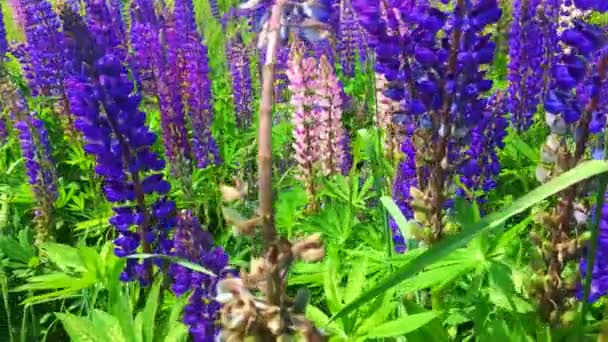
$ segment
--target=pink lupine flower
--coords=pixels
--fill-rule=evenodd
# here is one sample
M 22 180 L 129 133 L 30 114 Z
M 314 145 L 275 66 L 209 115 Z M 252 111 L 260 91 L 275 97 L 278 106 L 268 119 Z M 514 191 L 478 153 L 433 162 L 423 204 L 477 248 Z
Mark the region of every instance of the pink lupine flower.
M 292 94 L 291 103 L 294 111 L 293 118 L 294 128 L 293 133 L 295 141 L 293 145 L 295 152 L 295 158 L 298 164 L 300 173 L 300 179 L 304 181 L 307 192 L 313 198 L 315 191 L 314 187 L 315 167 L 321 156 L 321 139 L 320 141 L 321 130 L 320 119 L 323 112 L 320 108 L 313 106 L 317 104 L 318 96 L 314 91 L 315 82 L 314 75 L 317 75 L 317 62 L 313 57 L 304 58 L 303 47 L 299 42 L 292 50 L 286 73 L 289 80 L 289 88 Z
M 344 152 L 340 144 L 344 130 L 341 120 L 342 110 L 342 105 L 341 88 L 336 76 L 334 70 L 327 57 L 324 54 L 321 58 L 318 70 L 318 79 L 316 80 L 314 89 L 318 100 L 315 104 L 318 106 L 320 122 L 320 161 L 323 174 L 326 175 L 339 173 L 341 169 L 342 156 Z

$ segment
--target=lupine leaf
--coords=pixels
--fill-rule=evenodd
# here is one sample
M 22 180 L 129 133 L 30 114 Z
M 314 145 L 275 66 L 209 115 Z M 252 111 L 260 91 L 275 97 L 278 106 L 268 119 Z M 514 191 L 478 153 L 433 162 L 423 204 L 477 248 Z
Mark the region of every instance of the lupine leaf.
M 81 317 L 67 313 L 55 313 L 62 323 L 64 328 L 73 342 L 104 342 L 109 341 L 103 332 L 96 329 L 92 322 L 83 317 Z

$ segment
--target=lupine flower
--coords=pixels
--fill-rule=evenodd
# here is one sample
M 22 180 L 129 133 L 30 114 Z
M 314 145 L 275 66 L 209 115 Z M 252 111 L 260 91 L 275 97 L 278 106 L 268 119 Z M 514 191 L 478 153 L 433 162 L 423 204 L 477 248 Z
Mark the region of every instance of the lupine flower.
M 287 88 L 288 80 L 287 74 L 288 62 L 290 54 L 289 48 L 286 46 L 282 46 L 277 49 L 277 58 L 275 66 L 275 93 L 277 103 L 284 102 L 288 98 L 285 93 L 285 89 Z M 261 55 L 261 60 L 265 60 L 265 52 L 263 49 Z
M 58 16 L 54 13 L 50 3 L 45 0 L 21 0 L 19 7 L 23 12 L 23 18 L 29 61 L 31 65 L 26 75 L 34 95 L 53 96 L 58 96 L 63 94 L 62 85 L 64 65 L 63 46 L 63 38 L 60 32 L 60 22 Z
M 393 162 L 399 160 L 401 142 L 403 141 L 403 130 L 398 121 L 398 116 L 403 113 L 403 105 L 402 101 L 396 100 L 384 94 L 391 91 L 390 86 L 384 75 L 376 73 L 376 92 L 377 112 L 374 118 L 376 124 L 381 130 L 383 134 L 383 143 L 386 156 Z
M 209 4 L 211 13 L 214 18 L 219 21 L 221 21 L 221 17 L 219 12 L 219 8 L 217 0 L 209 0 Z
M 157 91 L 156 79 L 154 73 L 159 70 L 158 60 L 161 49 L 159 36 L 160 24 L 158 19 L 154 11 L 153 5 L 150 1 L 144 0 L 139 0 L 131 2 L 131 27 L 130 38 L 132 50 L 131 61 L 130 63 L 136 75 L 137 80 L 141 83 L 144 93 L 150 95 L 156 95 Z
M 316 99 L 313 111 L 318 111 L 316 117 L 320 120 L 314 124 L 319 125 L 320 133 L 318 137 L 320 146 L 320 161 L 323 173 L 327 175 L 340 172 L 343 152 L 340 142 L 344 133 L 344 129 L 341 121 L 342 109 L 341 87 L 338 81 L 332 66 L 324 54 L 320 60 L 316 79 L 312 88 L 316 93 Z
M 170 244 L 166 236 L 174 223 L 172 219 L 176 204 L 163 198 L 170 190 L 170 186 L 159 172 L 164 169 L 165 164 L 151 148 L 156 138 L 145 124 L 145 114 L 137 110 L 140 100 L 139 95 L 133 93 L 133 84 L 128 78 L 126 70 L 115 55 L 108 54 L 95 62 L 95 67 L 90 79 L 83 77 L 69 79 L 68 84 L 68 94 L 72 110 L 76 117 L 76 126 L 82 133 L 85 139 L 85 151 L 96 156 L 97 161 L 96 172 L 104 178 L 104 192 L 108 201 L 119 204 L 115 209 L 115 215 L 110 221 L 117 229 L 118 237 L 115 241 L 115 254 L 121 257 L 135 253 L 141 244 L 145 252 L 169 253 Z M 126 268 L 120 277 L 123 281 L 139 279 L 145 284 L 149 282 L 148 263 L 140 264 L 136 259 L 128 259 Z M 160 196 L 151 208 L 147 207 L 145 198 L 156 194 Z M 137 226 L 137 232 L 132 231 L 132 226 Z M 104 113 L 99 108 L 104 107 Z
M 600 12 L 604 12 L 608 11 L 608 5 L 605 1 L 591 0 L 574 0 L 574 4 L 579 8 L 582 10 L 592 10 Z
M 53 204 L 57 197 L 57 192 L 56 177 L 54 168 L 54 164 L 51 157 L 51 150 L 48 132 L 45 127 L 43 121 L 36 117 L 36 113 L 23 113 L 15 117 L 14 127 L 18 132 L 18 136 L 27 171 L 29 182 L 33 189 L 38 206 L 35 212 L 36 230 L 35 245 L 39 246 L 48 241 L 53 240 L 52 231 L 52 214 Z
M 474 128 L 471 133 L 471 140 L 466 153 L 468 160 L 464 162 L 459 171 L 461 181 L 465 188 L 461 188 L 457 190 L 457 194 L 482 203 L 485 194 L 496 187 L 496 179 L 500 170 L 499 159 L 497 154 L 498 150 L 504 148 L 504 139 L 506 136 L 507 120 L 502 116 L 507 112 L 504 98 L 502 93 L 496 93 L 488 102 L 482 118 Z
M 25 27 L 25 21 L 26 17 L 24 5 L 23 0 L 8 0 L 9 5 L 11 9 L 12 9 L 11 14 L 13 14 L 13 20 L 16 25 L 20 27 Z
M 35 245 L 38 246 L 53 239 L 52 213 L 53 204 L 57 197 L 57 190 L 55 166 L 52 160 L 52 152 L 48 132 L 42 120 L 38 118 L 36 113 L 29 111 L 26 100 L 21 92 L 9 78 L 7 72 L 2 69 L 0 79 L 0 91 L 3 95 L 1 100 L 2 108 L 8 112 L 17 133 L 28 181 L 33 191 L 36 202 L 35 216 L 36 228 Z M 5 119 L 0 118 L 3 124 Z
M 551 132 L 542 148 L 540 162 L 535 173 L 540 182 L 546 182 L 554 176 L 570 170 L 583 160 L 587 154 L 594 153 L 593 135 L 601 132 L 605 126 L 606 101 L 601 94 L 605 91 L 608 81 L 608 58 L 603 52 L 608 42 L 608 37 L 603 28 L 582 21 L 583 12 L 569 1 L 562 3 L 558 28 L 561 50 L 552 69 L 552 77 L 545 104 L 545 120 Z M 556 206 L 542 216 L 549 232 L 551 250 L 547 252 L 547 268 L 539 271 L 547 280 L 538 295 L 540 304 L 547 319 L 554 321 L 570 306 L 569 298 L 563 293 L 569 293 L 567 274 L 564 270 L 568 268 L 568 261 L 575 259 L 580 251 L 577 229 L 586 223 L 587 211 L 582 204 L 588 193 L 585 187 L 577 183 L 562 193 Z M 599 259 L 593 270 L 592 301 L 603 293 L 601 263 Z M 604 243 L 604 228 L 601 222 L 599 247 Z M 583 259 L 582 272 L 587 268 Z M 566 249 L 559 246 L 575 246 Z
M 2 15 L 0 15 L 0 58 L 2 58 L 3 59 L 5 54 L 8 50 L 8 45 L 6 37 L 6 32 L 5 28 L 4 19 Z M 0 13 L 2 13 L 2 8 L 0 4 Z
M 339 2 L 340 8 L 340 14 L 338 34 L 337 50 L 343 74 L 349 77 L 354 76 L 355 66 L 356 49 L 360 49 L 363 38 L 361 34 L 361 29 L 358 22 L 356 20 L 350 1 L 346 0 L 342 0 Z M 359 56 L 365 56 L 365 51 L 363 50 L 359 50 Z
M 153 151 L 152 146 L 156 139 L 156 135 L 150 131 L 145 122 L 145 114 L 138 110 L 140 95 L 134 91 L 133 82 L 129 80 L 127 70 L 115 54 L 116 50 L 115 46 L 100 46 L 95 49 L 87 49 L 88 53 L 81 55 L 84 68 L 81 74 L 70 77 L 66 82 L 67 94 L 72 111 L 76 118 L 75 125 L 82 133 L 85 141 L 84 148 L 86 152 L 95 155 L 97 164 L 95 170 L 103 179 L 103 189 L 107 200 L 118 205 L 114 208 L 115 214 L 109 221 L 116 229 L 118 236 L 115 241 L 115 254 L 120 257 L 135 253 L 141 245 L 143 252 L 168 254 L 172 247 L 168 235 L 175 222 L 175 203 L 164 198 L 170 189 L 169 183 L 163 179 L 162 171 L 166 163 Z M 150 282 L 151 262 L 142 263 L 135 259 L 129 259 L 120 278 L 125 281 L 139 279 L 144 285 Z M 63 27 L 77 42 L 77 46 L 96 46 L 94 35 L 88 34 L 84 26 L 75 21 L 73 26 Z M 154 198 L 152 206 L 148 205 L 150 198 Z
M 121 59 L 125 59 L 126 55 L 125 37 L 124 26 L 122 22 L 122 17 L 118 3 L 114 1 L 109 7 L 106 0 L 85 0 L 86 11 L 89 29 L 95 39 L 96 45 L 109 49 L 113 49 L 112 53 Z
M 174 277 L 174 282 L 171 287 L 175 295 L 180 296 L 189 291 L 193 291 L 184 310 L 183 322 L 188 325 L 193 341 L 214 341 L 214 337 L 219 334 L 219 316 L 220 304 L 215 300 L 217 283 L 230 272 L 226 269 L 228 262 L 228 256 L 220 246 L 215 248 L 211 234 L 203 229 L 197 219 L 188 211 L 183 211 L 179 216 L 173 239 L 173 255 L 186 260 L 199 264 L 218 276 L 213 276 L 196 272 L 176 264 L 170 265 L 169 273 Z
M 495 0 L 485 0 L 474 2 L 458 1 L 450 12 L 445 12 L 424 2 L 414 5 L 411 1 L 395 4 L 364 0 L 358 0 L 353 3 L 362 26 L 367 30 L 369 43 L 376 53 L 376 71 L 384 86 L 383 95 L 394 102 L 385 101 L 393 116 L 389 122 L 397 122 L 406 126 L 413 124 L 414 130 L 410 138 L 416 152 L 415 167 L 409 166 L 412 170 L 419 170 L 417 189 L 407 184 L 410 193 L 402 192 L 400 196 L 412 196 L 413 200 L 425 207 L 423 211 L 412 213 L 413 218 L 426 227 L 433 227 L 427 242 L 434 242 L 442 237 L 444 209 L 450 205 L 453 174 L 457 169 L 451 166 L 463 164 L 463 152 L 469 148 L 471 133 L 482 118 L 487 101 L 480 96 L 491 88 L 492 82 L 486 79 L 482 66 L 492 61 L 495 47 L 488 35 L 483 34 L 485 27 L 497 21 L 502 14 Z M 437 39 L 440 30 L 444 39 Z
M 598 244 L 596 249 L 595 262 L 592 272 L 589 299 L 591 303 L 595 302 L 601 297 L 608 293 L 608 255 L 605 254 L 608 253 L 608 203 L 605 203 L 602 207 L 598 238 Z M 583 257 L 579 266 L 581 275 L 581 279 L 585 279 L 587 274 L 587 257 Z M 579 300 L 583 300 L 583 288 L 581 283 L 578 288 L 577 295 Z
M 351 144 L 350 139 L 348 132 L 344 132 L 340 140 L 340 144 L 342 152 L 342 157 L 340 166 L 342 175 L 347 176 L 350 172 L 353 166 L 353 157 Z
M 366 29 L 368 34 L 368 42 L 375 52 L 375 58 L 377 110 L 376 122 L 383 132 L 385 149 L 387 151 L 389 159 L 394 162 L 398 160 L 399 148 L 402 141 L 401 130 L 396 123 L 400 120 L 399 116 L 403 114 L 406 95 L 404 86 L 407 82 L 408 67 L 406 55 L 409 51 L 406 47 L 410 39 L 407 32 L 400 33 L 400 27 L 404 25 L 401 20 L 401 13 L 409 14 L 415 9 L 411 2 L 405 1 L 401 3 L 389 3 L 397 7 L 383 7 L 379 1 L 355 0 L 353 6 L 357 13 L 360 25 Z
M 544 40 L 543 34 L 554 34 L 554 32 L 545 32 L 542 28 L 541 18 L 537 16 L 540 0 L 515 0 L 514 5 L 513 15 L 514 19 L 509 37 L 509 109 L 513 123 L 518 131 L 523 131 L 531 126 L 533 116 L 536 112 L 538 104 L 542 101 L 542 92 L 544 73 L 548 68 L 541 68 L 548 62 L 545 58 L 544 49 L 548 48 L 538 42 Z
M 321 158 L 321 135 L 322 129 L 318 124 L 321 120 L 322 111 L 314 108 L 316 96 L 314 96 L 314 79 L 312 78 L 316 73 L 317 60 L 312 57 L 304 58 L 304 48 L 302 44 L 297 44 L 292 48 L 287 75 L 289 79 L 289 88 L 291 92 L 291 104 L 294 108 L 293 117 L 294 129 L 293 133 L 295 141 L 293 146 L 295 151 L 295 158 L 300 170 L 300 176 L 305 183 L 305 186 L 310 198 L 314 198 L 315 190 L 314 185 L 315 169 L 315 165 Z
M 410 124 L 405 127 L 405 138 L 401 147 L 404 157 L 401 161 L 395 177 L 393 181 L 392 197 L 399 208 L 406 218 L 411 219 L 415 216 L 411 206 L 412 198 L 410 191 L 412 187 L 418 187 L 416 167 L 416 151 L 412 139 L 412 135 L 414 131 L 414 126 Z M 407 244 L 402 233 L 392 216 L 389 220 L 389 227 L 391 230 L 394 250 L 398 253 L 405 253 Z
M 231 40 L 227 46 L 227 60 L 232 78 L 233 93 L 236 116 L 237 126 L 241 128 L 249 127 L 251 124 L 252 108 L 251 108 L 253 100 L 251 78 L 250 61 L 247 50 L 242 41 L 241 36 L 237 36 Z
M 186 126 L 185 110 L 180 87 L 180 72 L 178 52 L 176 46 L 179 38 L 175 24 L 175 22 L 172 18 L 168 18 L 164 24 L 162 31 L 163 40 L 158 47 L 158 52 L 159 56 L 155 62 L 154 69 L 156 76 L 158 95 L 161 112 L 161 123 L 166 154 L 176 175 L 183 176 L 190 171 L 180 170 L 180 168 L 189 168 L 191 158 L 190 154 L 191 148 L 188 139 L 188 134 Z M 189 165 L 181 165 L 185 163 Z
M 191 0 L 175 0 L 174 17 L 178 33 L 178 52 L 180 59 L 181 76 L 183 84 L 182 91 L 182 96 L 186 104 L 191 121 L 193 134 L 192 139 L 192 147 L 194 158 L 197 162 L 198 167 L 204 168 L 213 163 L 218 164 L 220 160 L 218 146 L 211 133 L 211 125 L 213 121 L 213 109 L 211 91 L 211 82 L 209 78 L 209 68 L 207 50 L 198 32 L 193 13 L 193 6 Z

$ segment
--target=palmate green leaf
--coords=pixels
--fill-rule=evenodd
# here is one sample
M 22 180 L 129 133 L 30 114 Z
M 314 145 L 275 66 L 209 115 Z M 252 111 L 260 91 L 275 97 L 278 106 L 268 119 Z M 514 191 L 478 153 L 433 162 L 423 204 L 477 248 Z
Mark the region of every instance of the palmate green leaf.
M 67 313 L 57 313 L 55 314 L 62 323 L 65 330 L 68 334 L 72 342 L 102 342 L 113 341 L 108 339 L 103 330 L 97 329 L 95 325 L 89 320 L 85 318 Z
M 87 272 L 87 267 L 83 263 L 79 254 L 78 248 L 56 243 L 46 243 L 41 246 L 42 254 L 52 262 L 64 272 L 74 271 L 79 272 Z
M 182 323 L 180 318 L 183 310 L 185 306 L 188 303 L 189 295 L 185 294 L 178 298 L 177 298 L 171 309 L 168 319 L 165 320 L 164 325 L 162 336 L 162 340 L 166 342 L 181 341 L 188 333 L 187 327 Z
M 433 312 L 426 312 L 406 316 L 383 324 L 370 331 L 367 335 L 368 338 L 383 338 L 403 336 L 417 330 L 430 322 L 438 316 Z
M 355 261 L 352 266 L 351 270 L 349 273 L 348 278 L 344 292 L 344 296 L 343 301 L 345 304 L 350 302 L 357 298 L 361 293 L 364 287 L 366 278 L 367 266 L 367 261 L 364 257 Z
M 601 161 L 587 161 L 573 169 L 555 178 L 525 195 L 504 208 L 485 217 L 470 227 L 465 227 L 461 233 L 443 240 L 380 282 L 357 299 L 344 307 L 331 319 L 334 320 L 353 312 L 369 301 L 405 280 L 413 276 L 435 262 L 440 260 L 459 248 L 463 247 L 481 232 L 490 231 L 500 226 L 510 218 L 528 209 L 543 200 L 577 183 L 600 174 L 608 172 L 608 163 Z
M 139 254 L 133 254 L 125 257 L 125 258 L 136 259 L 152 259 L 150 258 L 166 260 L 170 262 L 187 268 L 191 270 L 213 276 L 217 276 L 214 273 L 201 266 L 197 264 L 184 259 L 179 258 L 160 254 L 150 254 L 143 253 Z
M 106 341 L 117 342 L 127 342 L 128 340 L 124 335 L 118 318 L 106 312 L 97 309 L 93 309 L 91 316 L 91 320 L 96 329 L 104 332 L 104 334 L 109 339 Z
M 539 153 L 533 149 L 530 145 L 523 141 L 519 135 L 513 132 L 509 136 L 507 143 L 511 145 L 519 152 L 525 157 L 533 164 L 537 164 L 539 161 Z

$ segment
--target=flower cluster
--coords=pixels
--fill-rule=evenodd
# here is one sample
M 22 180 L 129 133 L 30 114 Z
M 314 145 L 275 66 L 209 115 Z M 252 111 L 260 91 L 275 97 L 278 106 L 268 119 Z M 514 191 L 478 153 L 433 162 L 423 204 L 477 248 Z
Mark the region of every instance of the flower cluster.
M 359 0 L 353 3 L 363 27 L 367 29 L 369 41 L 376 54 L 376 70 L 383 94 L 379 95 L 379 111 L 387 118 L 382 118 L 385 133 L 389 138 L 403 140 L 399 135 L 405 135 L 406 143 L 402 146 L 407 154 L 401 167 L 393 189 L 407 215 L 409 198 L 420 208 L 409 214 L 424 227 L 430 227 L 431 231 L 424 235 L 426 242 L 436 241 L 443 236 L 445 209 L 451 205 L 453 177 L 461 171 L 461 165 L 472 166 L 479 163 L 478 158 L 491 152 L 483 152 L 474 145 L 486 147 L 481 138 L 486 127 L 476 127 L 482 125 L 487 101 L 482 95 L 491 88 L 492 82 L 485 78 L 484 66 L 493 60 L 495 45 L 484 31 L 487 26 L 498 21 L 502 13 L 495 0 L 484 0 L 476 2 L 457 1 L 452 10 L 446 11 L 425 3 L 414 4 L 410 2 L 387 4 L 374 1 Z M 464 176 L 468 179 L 479 179 L 480 168 L 469 168 Z M 397 246 L 404 245 L 395 231 Z M 402 126 L 393 126 L 397 122 Z M 477 129 L 477 135 L 472 134 Z
M 153 5 L 150 1 L 140 0 L 131 2 L 131 23 L 130 40 L 132 51 L 130 64 L 135 74 L 137 79 L 140 83 L 144 94 L 154 96 L 157 92 L 157 81 L 154 74 L 158 69 L 158 58 L 161 47 L 159 34 L 160 24 L 155 12 Z
M 361 58 L 365 58 L 365 40 L 362 34 L 362 29 L 357 21 L 350 1 L 346 0 L 339 1 L 340 10 L 339 12 L 340 16 L 339 21 L 337 48 L 340 63 L 342 67 L 342 71 L 346 76 L 350 77 L 354 76 L 355 69 L 356 53 Z
M 287 72 L 291 94 L 291 103 L 294 108 L 293 121 L 295 127 L 293 133 L 295 140 L 294 147 L 301 178 L 306 184 L 306 188 L 310 198 L 314 198 L 315 189 L 314 180 L 319 166 L 324 175 L 341 173 L 345 169 L 350 169 L 348 158 L 344 160 L 344 129 L 341 122 L 342 108 L 342 89 L 337 79 L 333 69 L 326 56 L 321 56 L 320 61 L 313 57 L 304 57 L 304 45 L 300 42 L 293 47 Z
M 21 92 L 9 78 L 5 70 L 1 70 L 0 89 L 3 95 L 1 108 L 7 110 L 13 123 L 13 127 L 18 133 L 18 138 L 29 184 L 32 188 L 37 204 L 35 213 L 36 229 L 35 245 L 38 246 L 53 239 L 53 228 L 52 224 L 53 214 L 53 205 L 58 196 L 55 168 L 52 158 L 51 146 L 48 132 L 43 122 L 35 112 L 30 112 L 25 99 Z
M 592 269 L 591 282 L 589 297 L 589 302 L 595 302 L 602 296 L 608 293 L 608 266 L 606 254 L 608 250 L 608 204 L 605 203 L 601 211 L 600 225 L 599 226 L 598 242 L 596 250 L 595 261 L 594 265 Z M 582 280 L 586 278 L 588 265 L 587 258 L 583 257 L 580 263 L 580 271 Z M 583 299 L 583 288 L 579 285 L 577 296 L 579 299 Z
M 8 45 L 6 35 L 6 31 L 4 23 L 4 19 L 3 16 L 0 16 L 0 59 L 3 59 L 5 54 L 8 50 Z M 2 8 L 0 4 L 0 13 L 2 13 Z
M 324 175 L 341 173 L 342 161 L 344 151 L 341 145 L 341 139 L 343 138 L 344 130 L 341 119 L 342 115 L 342 88 L 338 81 L 332 66 L 325 55 L 322 55 L 319 62 L 317 72 L 317 78 L 313 88 L 316 93 L 316 100 L 314 104 L 319 112 L 318 117 L 320 121 L 316 123 L 320 129 L 320 136 L 318 137 L 320 146 L 320 159 L 322 171 Z
M 322 147 L 320 143 L 321 129 L 319 125 L 321 112 L 313 108 L 315 97 L 310 95 L 314 93 L 314 77 L 317 65 L 317 61 L 312 57 L 304 57 L 304 48 L 302 44 L 298 44 L 292 48 L 287 75 L 289 79 L 289 88 L 291 92 L 291 104 L 293 107 L 293 118 L 294 128 L 293 133 L 295 141 L 293 146 L 295 151 L 295 159 L 299 166 L 300 176 L 305 183 L 306 190 L 310 198 L 314 198 L 315 190 L 314 183 L 316 163 L 320 160 L 320 152 Z
M 500 170 L 500 166 L 497 153 L 499 149 L 504 148 L 504 139 L 507 135 L 506 130 L 508 126 L 507 120 L 503 115 L 507 112 L 506 107 L 505 98 L 501 92 L 497 92 L 489 100 L 482 117 L 478 123 L 471 132 L 471 139 L 467 151 L 465 152 L 469 159 L 465 161 L 459 170 L 460 180 L 464 187 L 457 190 L 457 194 L 465 197 L 472 201 L 475 200 L 481 203 L 485 194 L 496 187 L 496 179 Z
M 544 53 L 543 44 L 539 44 L 539 40 L 543 41 L 543 34 L 554 34 L 543 29 L 543 25 L 538 15 L 540 0 L 515 0 L 513 14 L 514 19 L 509 36 L 509 109 L 514 127 L 520 131 L 524 131 L 531 126 L 533 116 L 536 112 L 538 106 L 541 102 L 544 73 L 548 72 L 551 68 L 541 66 L 547 65 L 549 61 L 545 59 L 548 55 Z
M 167 237 L 174 224 L 175 203 L 162 197 L 169 192 L 170 186 L 159 172 L 164 169 L 166 163 L 151 149 L 156 137 L 145 124 L 145 114 L 138 110 L 140 99 L 139 95 L 133 92 L 133 84 L 128 78 L 127 71 L 115 55 L 109 53 L 95 61 L 93 74 L 88 77 L 71 78 L 68 82 L 68 96 L 72 110 L 77 119 L 75 125 L 82 133 L 85 139 L 85 151 L 96 156 L 97 164 L 95 171 L 104 178 L 104 192 L 108 200 L 119 205 L 114 209 L 115 215 L 110 221 L 117 229 L 118 237 L 115 241 L 115 253 L 121 257 L 135 253 L 141 243 L 144 252 L 169 253 L 170 243 Z M 148 283 L 150 275 L 148 263 L 141 264 L 135 259 L 129 259 L 125 270 L 121 276 L 122 280 L 140 279 L 144 283 Z M 156 194 L 160 196 L 149 209 L 146 203 L 146 198 Z M 133 225 L 137 227 L 136 231 L 132 230 Z
M 252 112 L 252 100 L 253 100 L 251 79 L 250 60 L 248 54 L 248 50 L 244 45 L 241 37 L 238 35 L 231 40 L 227 46 L 227 59 L 232 79 L 232 84 L 237 126 L 241 128 L 245 128 L 251 126 Z
M 213 118 L 213 109 L 211 91 L 211 82 L 209 78 L 209 66 L 206 46 L 202 42 L 195 23 L 193 6 L 191 0 L 176 0 L 173 14 L 177 31 L 177 52 L 179 57 L 180 75 L 182 83 L 181 93 L 192 123 L 192 147 L 194 158 L 197 162 L 198 167 L 204 168 L 211 164 L 220 162 L 218 146 L 211 133 L 211 125 Z
M 124 25 L 122 21 L 121 2 L 117 0 L 111 0 L 109 3 L 104 0 L 85 0 L 88 26 L 95 40 L 97 46 L 115 50 L 111 51 L 123 60 L 126 56 L 126 50 Z
M 199 264 L 215 274 L 216 276 L 195 272 L 180 265 L 172 264 L 169 271 L 175 280 L 171 288 L 175 295 L 180 296 L 191 290 L 193 291 L 189 299 L 189 303 L 184 310 L 184 323 L 188 325 L 194 341 L 209 341 L 219 334 L 219 316 L 220 304 L 215 300 L 217 283 L 229 273 L 227 269 L 228 263 L 228 256 L 221 247 L 214 247 L 211 234 L 203 229 L 198 221 L 190 211 L 184 211 L 179 214 L 174 236 L 173 255 L 186 260 Z
M 80 130 L 84 138 L 84 150 L 96 157 L 97 164 L 95 170 L 103 179 L 104 184 L 103 189 L 107 200 L 118 205 L 114 208 L 115 214 L 109 221 L 116 228 L 118 236 L 115 241 L 115 254 L 121 257 L 135 253 L 141 244 L 144 253 L 156 252 L 166 254 L 170 252 L 171 242 L 168 238 L 170 231 L 175 223 L 175 203 L 166 199 L 165 195 L 169 192 L 170 186 L 161 173 L 166 163 L 153 151 L 152 146 L 156 139 L 156 135 L 150 131 L 145 122 L 146 115 L 138 109 L 140 102 L 140 94 L 134 91 L 133 82 L 129 80 L 128 72 L 122 61 L 115 53 L 119 52 L 115 46 L 98 46 L 100 41 L 94 34 L 90 34 L 77 16 L 73 20 L 64 24 L 65 32 L 75 39 L 75 46 L 97 47 L 79 55 L 83 59 L 79 61 L 83 67 L 81 73 L 70 77 L 66 82 L 67 95 L 71 109 L 76 118 L 75 127 Z M 121 277 L 122 281 L 138 279 L 145 285 L 150 281 L 152 265 L 148 262 L 142 263 L 135 259 L 129 259 Z M 152 205 L 148 205 L 150 197 L 155 199 Z
M 50 3 L 45 0 L 21 0 L 16 3 L 23 16 L 25 35 L 27 42 L 27 51 L 30 64 L 26 69 L 27 71 L 26 76 L 29 81 L 33 95 L 54 96 L 59 96 L 63 94 L 62 82 L 64 78 L 63 71 L 64 73 L 63 37 L 60 31 L 61 24 L 58 17 L 53 10 Z

